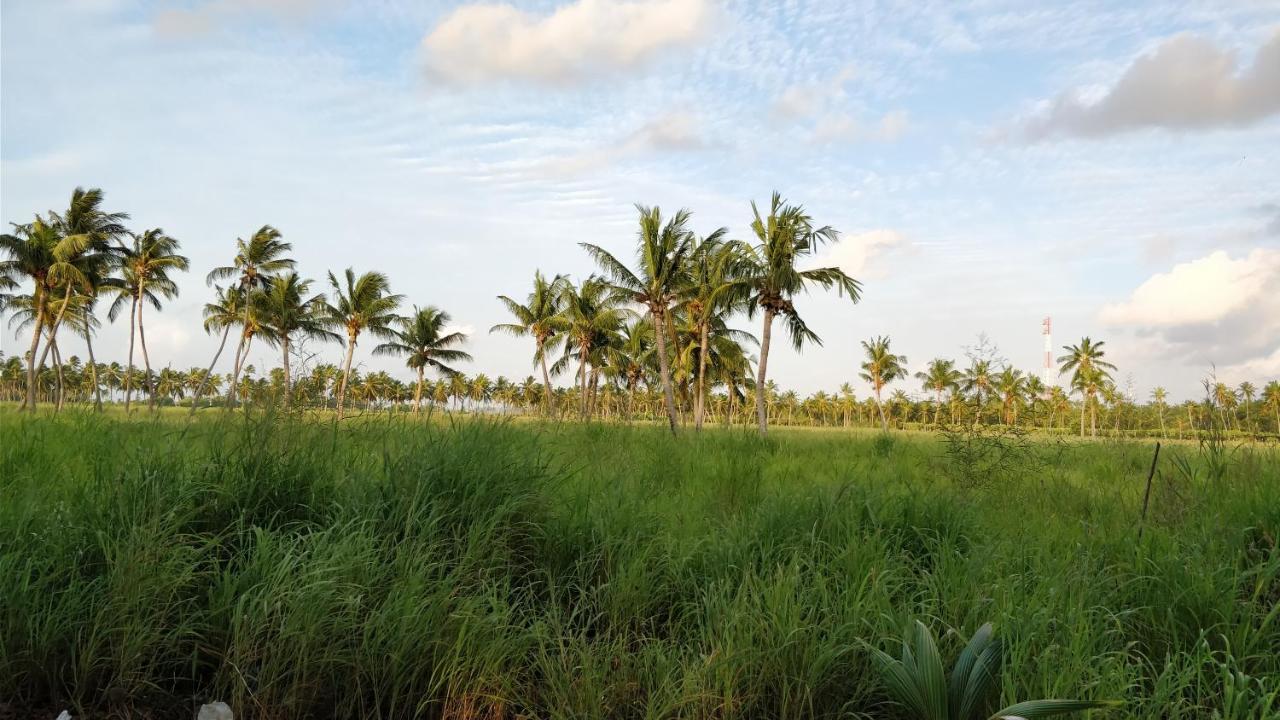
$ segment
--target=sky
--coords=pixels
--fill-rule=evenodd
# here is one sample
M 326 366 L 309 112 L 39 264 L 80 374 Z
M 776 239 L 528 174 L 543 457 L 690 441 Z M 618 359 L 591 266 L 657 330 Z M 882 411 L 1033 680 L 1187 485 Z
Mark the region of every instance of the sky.
M 271 223 L 292 243 L 301 274 L 322 281 L 329 269 L 384 270 L 408 304 L 441 306 L 471 335 L 469 371 L 520 379 L 533 373 L 530 341 L 487 333 L 507 318 L 495 295 L 524 298 L 535 269 L 584 277 L 594 268 L 577 243 L 593 242 L 629 259 L 637 229 L 635 203 L 690 209 L 699 235 L 725 225 L 733 237 L 749 239 L 750 201 L 766 202 L 775 189 L 842 233 L 812 264 L 841 266 L 865 285 L 861 303 L 818 291 L 799 300 L 802 313 L 824 342 L 801 353 L 778 341 L 769 356 L 770 376 L 803 394 L 857 382 L 861 340 L 887 334 L 913 373 L 935 356 L 960 360 L 983 333 L 1015 367 L 1038 373 L 1043 358 L 1042 317 L 1052 316 L 1054 351 L 1087 335 L 1104 341 L 1120 385 L 1142 400 L 1158 384 L 1178 400 L 1195 396 L 1207 371 L 1232 383 L 1280 378 L 1280 4 L 1274 0 L 1032 3 L 1019 1 L 605 0 L 453 3 L 404 0 L 4 0 L 0 9 L 0 219 L 7 225 L 65 205 L 74 186 L 103 187 L 108 209 L 128 211 L 134 229 L 160 227 L 180 240 L 194 270 L 180 279 L 181 295 L 146 322 L 153 366 L 204 367 L 217 345 L 200 327 L 207 269 L 231 261 L 235 240 Z M 100 360 L 124 360 L 128 322 L 105 325 L 95 346 Z M 355 354 L 359 367 L 407 373 L 394 359 L 374 358 L 363 341 Z M 0 347 L 6 355 L 23 352 L 6 319 Z M 260 369 L 279 363 L 273 351 L 256 347 L 251 360 Z M 316 348 L 337 363 L 340 348 Z

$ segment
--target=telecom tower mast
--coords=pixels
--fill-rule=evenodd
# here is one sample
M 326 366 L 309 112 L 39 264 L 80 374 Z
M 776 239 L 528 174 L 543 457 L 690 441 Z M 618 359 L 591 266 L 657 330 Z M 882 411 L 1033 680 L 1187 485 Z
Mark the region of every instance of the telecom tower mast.
M 1051 317 L 1045 317 L 1042 321 L 1042 334 L 1044 338 L 1044 362 L 1042 370 L 1042 380 L 1046 389 L 1046 394 L 1053 385 L 1053 372 L 1051 334 Z

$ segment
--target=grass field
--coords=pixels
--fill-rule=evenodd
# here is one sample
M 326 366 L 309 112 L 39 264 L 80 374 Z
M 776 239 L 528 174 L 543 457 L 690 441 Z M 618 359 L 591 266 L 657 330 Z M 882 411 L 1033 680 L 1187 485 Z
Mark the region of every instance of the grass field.
M 4 409 L 0 417 L 0 692 L 14 707 L 73 708 L 80 712 L 187 717 L 200 702 L 225 699 L 241 717 L 658 718 L 903 717 L 871 666 L 871 646 L 890 650 L 915 618 L 937 630 L 948 658 L 981 623 L 992 621 L 1006 646 L 999 701 L 1061 697 L 1122 699 L 1124 708 L 1092 715 L 1109 718 L 1265 718 L 1280 714 L 1280 451 L 1254 445 L 1211 453 L 1189 443 L 1165 449 L 1141 541 L 1138 530 L 1151 445 L 1042 441 L 1007 475 L 973 487 L 955 482 L 950 460 L 934 437 L 782 430 L 768 438 L 721 430 L 671 439 L 660 428 L 365 419 L 343 424 L 245 416 L 130 420 L 73 412 L 33 419 Z

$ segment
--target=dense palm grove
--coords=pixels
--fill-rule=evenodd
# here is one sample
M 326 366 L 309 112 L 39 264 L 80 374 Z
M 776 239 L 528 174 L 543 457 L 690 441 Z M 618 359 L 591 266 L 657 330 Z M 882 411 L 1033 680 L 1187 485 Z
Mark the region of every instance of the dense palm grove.
M 0 397 L 24 407 L 116 403 L 145 407 L 266 405 L 334 409 L 340 417 L 351 409 L 419 412 L 444 409 L 622 420 L 662 419 L 673 431 L 683 425 L 754 423 L 763 434 L 769 425 L 916 427 L 1000 425 L 1092 434 L 1190 435 L 1208 426 L 1254 435 L 1280 432 L 1280 382 L 1205 383 L 1203 399 L 1170 406 L 1165 388 L 1155 388 L 1145 403 L 1119 388 L 1102 342 L 1084 338 L 1058 358 L 1065 387 L 1052 386 L 1003 362 L 992 352 L 967 353 L 967 365 L 936 358 L 912 378 L 887 336 L 864 341 L 860 376 L 873 392 L 859 399 L 849 383 L 802 398 L 768 380 L 767 365 L 776 319 L 795 349 L 822 342 L 801 316 L 794 300 L 812 286 L 835 290 L 856 304 L 862 286 L 836 267 L 804 269 L 807 260 L 839 235 L 775 193 L 765 211 L 751 204 L 752 241 L 728 240 L 725 228 L 699 238 L 689 228 L 688 210 L 665 218 L 659 209 L 640 206 L 635 260 L 629 265 L 596 245 L 582 244 L 601 272 L 581 280 L 536 273 L 524 300 L 498 296 L 512 319 L 490 330 L 530 338 L 536 375 L 520 380 L 461 373 L 466 335 L 450 330 L 450 314 L 434 307 L 408 306 L 379 271 L 331 273 L 322 284 L 296 274 L 291 244 L 269 224 L 237 242 L 231 262 L 207 273 L 214 297 L 204 306 L 204 330 L 219 339 L 210 366 L 178 370 L 151 357 L 146 344 L 146 319 L 179 293 L 175 275 L 190 270 L 178 240 L 159 228 L 130 232 L 127 214 L 106 211 L 102 190 L 76 188 L 65 212 L 47 212 L 1 236 L 0 303 L 12 329 L 31 336 L 26 352 L 5 358 L 0 369 Z M 104 306 L 108 322 L 129 321 L 131 330 L 124 363 L 98 361 L 93 341 Z M 374 355 L 401 356 L 412 375 L 407 381 L 382 371 L 362 373 L 352 367 L 355 350 L 369 342 Z M 255 344 L 278 352 L 279 366 L 259 369 L 247 361 Z M 340 363 L 316 361 L 325 342 L 342 347 Z M 759 323 L 759 337 L 730 325 L 741 316 Z

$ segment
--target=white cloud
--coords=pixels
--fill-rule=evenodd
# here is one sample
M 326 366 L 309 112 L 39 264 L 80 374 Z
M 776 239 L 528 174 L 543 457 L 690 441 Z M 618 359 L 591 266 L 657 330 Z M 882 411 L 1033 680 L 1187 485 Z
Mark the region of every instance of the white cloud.
M 1134 61 L 1111 88 L 1104 90 L 1094 102 L 1084 99 L 1080 91 L 1067 92 L 1050 102 L 1045 108 L 1022 122 L 1021 132 L 1027 139 L 1037 140 L 1056 135 L 1100 137 L 1148 127 L 1185 130 L 1248 125 L 1280 111 L 1280 29 L 1258 51 L 1251 66 L 1238 71 L 1236 53 L 1221 49 L 1208 40 L 1188 34 L 1177 35 Z
M 890 229 L 876 229 L 870 231 L 842 237 L 827 253 L 822 264 L 836 266 L 856 279 L 864 280 L 868 277 L 883 277 L 883 269 L 876 267 L 878 259 L 893 251 L 908 246 L 907 240 L 900 232 Z
M 1266 287 L 1280 279 L 1280 251 L 1257 249 L 1244 258 L 1232 259 L 1225 251 L 1218 251 L 1200 259 L 1175 265 L 1170 272 L 1156 274 L 1140 285 L 1126 302 L 1105 306 L 1101 313 L 1101 320 L 1113 325 L 1176 326 L 1217 321 L 1257 301 Z
M 560 84 L 639 66 L 664 50 L 692 44 L 703 37 L 714 19 L 714 8 L 709 0 L 577 0 L 546 16 L 538 16 L 505 4 L 479 4 L 462 6 L 450 14 L 423 39 L 421 46 L 424 67 L 430 79 L 457 85 L 511 79 Z
M 1280 346 L 1280 249 L 1256 248 L 1243 257 L 1234 259 L 1221 250 L 1196 260 L 1175 265 L 1169 272 L 1154 275 L 1137 287 L 1126 301 L 1103 307 L 1098 317 L 1109 326 L 1134 328 L 1140 335 L 1159 338 L 1167 345 L 1171 354 L 1193 364 L 1219 363 L 1242 364 L 1267 356 Z

